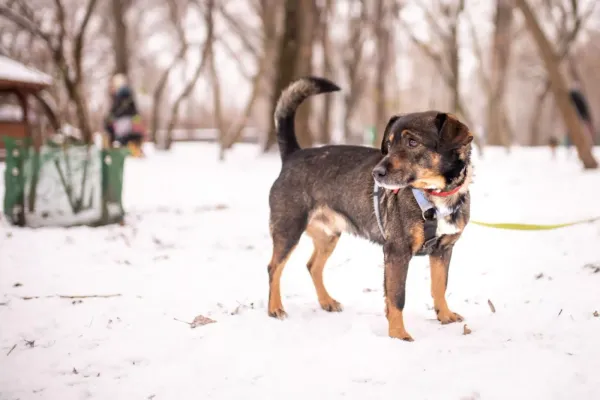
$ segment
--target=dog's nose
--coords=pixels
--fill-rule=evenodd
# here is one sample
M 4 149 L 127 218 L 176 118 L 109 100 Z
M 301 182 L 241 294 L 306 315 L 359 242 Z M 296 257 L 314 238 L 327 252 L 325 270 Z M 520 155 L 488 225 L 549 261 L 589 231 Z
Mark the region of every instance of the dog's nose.
M 381 165 L 378 165 L 373 169 L 372 174 L 375 179 L 384 177 L 386 175 L 387 171 L 385 167 Z

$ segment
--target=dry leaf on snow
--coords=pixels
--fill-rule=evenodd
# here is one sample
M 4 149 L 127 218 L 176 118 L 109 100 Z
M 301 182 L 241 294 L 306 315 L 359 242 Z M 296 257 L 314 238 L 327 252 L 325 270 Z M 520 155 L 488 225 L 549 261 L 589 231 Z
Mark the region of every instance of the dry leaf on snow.
M 197 327 L 200 326 L 206 325 L 211 323 L 215 323 L 216 321 L 210 318 L 206 317 L 202 315 L 197 315 L 194 319 L 190 325 L 192 329 Z
M 472 333 L 471 328 L 470 330 L 466 324 L 465 324 L 463 328 L 463 335 L 468 335 Z

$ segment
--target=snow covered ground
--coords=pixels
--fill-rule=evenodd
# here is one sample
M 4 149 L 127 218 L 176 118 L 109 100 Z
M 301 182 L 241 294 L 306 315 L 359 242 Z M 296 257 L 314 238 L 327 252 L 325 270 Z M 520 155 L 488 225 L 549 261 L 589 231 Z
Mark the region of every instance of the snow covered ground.
M 207 144 L 181 144 L 169 154 L 155 154 L 145 160 L 128 159 L 126 170 L 125 205 L 128 215 L 126 227 L 19 230 L 0 220 L 0 400 L 59 399 L 434 399 L 600 399 L 600 319 L 593 312 L 600 309 L 600 273 L 585 264 L 600 264 L 600 222 L 545 232 L 504 231 L 470 225 L 456 247 L 451 267 L 448 298 L 450 307 L 464 316 L 472 334 L 464 336 L 462 324 L 440 325 L 432 312 L 427 258 L 414 259 L 409 272 L 405 321 L 415 343 L 389 339 L 383 308 L 381 249 L 359 239 L 343 236 L 326 269 L 325 280 L 331 294 L 346 306 L 343 313 L 330 314 L 320 310 L 305 264 L 312 250 L 310 240 L 304 237 L 287 265 L 282 281 L 283 302 L 290 317 L 285 322 L 266 317 L 267 265 L 272 250 L 268 230 L 268 190 L 279 169 L 278 155 L 259 156 L 253 146 L 237 146 L 222 165 L 216 161 L 216 148 Z M 485 159 L 477 161 L 476 181 L 472 188 L 472 218 L 486 221 L 556 223 L 600 215 L 600 172 L 583 172 L 575 156 L 562 153 L 554 163 L 547 149 L 516 149 L 509 158 L 502 150 L 489 149 Z M 217 321 L 194 329 L 182 321 L 191 322 L 199 314 Z M 72 299 L 57 296 L 114 295 L 119 297 Z M 487 299 L 495 305 L 493 314 Z

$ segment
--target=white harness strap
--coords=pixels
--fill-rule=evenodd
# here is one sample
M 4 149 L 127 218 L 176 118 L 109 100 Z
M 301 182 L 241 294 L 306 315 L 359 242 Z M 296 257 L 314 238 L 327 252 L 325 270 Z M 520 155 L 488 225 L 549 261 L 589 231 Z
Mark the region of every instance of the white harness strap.
M 412 193 L 420 208 L 422 213 L 423 219 L 426 220 L 426 215 L 428 211 L 433 209 L 437 218 L 438 211 L 432 203 L 427 199 L 422 191 L 416 188 L 412 188 Z
M 421 190 L 412 187 L 412 193 L 421 210 L 423 219 L 426 221 L 430 221 L 434 220 L 439 221 L 452 214 L 454 210 L 447 208 L 441 210 L 435 207 L 433 203 L 429 201 Z M 374 181 L 373 194 L 373 205 L 377 223 L 380 231 L 385 240 L 386 237 L 381 214 L 380 197 L 382 188 Z M 433 209 L 433 212 L 429 211 Z
M 386 236 L 384 231 L 383 224 L 381 219 L 380 204 L 380 197 L 381 187 L 374 180 L 373 197 L 373 202 L 376 219 L 379 228 L 381 233 L 385 240 Z

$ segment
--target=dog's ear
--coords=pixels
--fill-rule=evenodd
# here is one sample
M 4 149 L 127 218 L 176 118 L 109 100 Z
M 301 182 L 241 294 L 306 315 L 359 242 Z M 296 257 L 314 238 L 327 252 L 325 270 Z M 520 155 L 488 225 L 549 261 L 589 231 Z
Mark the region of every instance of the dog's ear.
M 388 151 L 387 152 L 387 147 L 386 145 L 389 138 L 389 133 L 390 135 L 391 128 L 396 121 L 402 116 L 400 115 L 395 115 L 391 117 L 386 126 L 382 137 L 381 147 L 381 151 L 383 155 L 387 155 Z
M 468 127 L 457 119 L 458 118 L 451 114 L 445 113 L 438 113 L 435 119 L 435 123 L 439 133 L 439 140 L 438 148 L 441 150 L 453 150 L 469 144 L 473 140 L 473 136 Z

